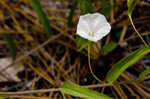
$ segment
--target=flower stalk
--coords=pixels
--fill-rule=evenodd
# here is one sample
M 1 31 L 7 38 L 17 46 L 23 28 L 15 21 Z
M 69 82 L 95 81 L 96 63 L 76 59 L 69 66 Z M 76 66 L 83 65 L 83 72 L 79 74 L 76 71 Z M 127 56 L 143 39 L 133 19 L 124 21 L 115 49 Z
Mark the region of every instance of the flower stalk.
M 93 77 L 100 83 L 102 83 L 102 82 L 94 73 L 91 66 L 90 57 L 90 48 L 91 42 L 89 40 L 88 45 L 88 63 L 90 71 Z
M 131 15 L 129 15 L 129 19 L 131 23 L 131 24 L 133 27 L 135 31 L 140 38 L 144 44 L 145 46 L 149 46 L 148 45 L 142 37 L 135 27 L 133 23 Z

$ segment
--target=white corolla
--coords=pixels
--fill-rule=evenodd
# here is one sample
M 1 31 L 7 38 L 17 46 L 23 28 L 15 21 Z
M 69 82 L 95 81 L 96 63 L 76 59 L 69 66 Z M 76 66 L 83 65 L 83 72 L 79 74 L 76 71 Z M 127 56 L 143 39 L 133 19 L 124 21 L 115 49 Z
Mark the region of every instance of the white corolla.
M 93 14 L 88 14 L 80 16 L 80 17 L 77 27 L 77 35 L 81 36 L 82 37 L 91 41 L 96 42 L 99 40 L 100 40 L 110 32 L 111 28 L 110 24 L 108 23 L 104 15 L 103 15 L 99 13 L 95 13 Z

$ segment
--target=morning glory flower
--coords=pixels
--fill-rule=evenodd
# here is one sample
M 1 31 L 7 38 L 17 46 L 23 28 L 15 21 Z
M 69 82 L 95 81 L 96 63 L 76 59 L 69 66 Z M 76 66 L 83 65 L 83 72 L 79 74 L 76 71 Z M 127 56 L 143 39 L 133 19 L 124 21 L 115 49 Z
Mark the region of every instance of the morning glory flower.
M 110 24 L 108 23 L 104 15 L 103 15 L 99 13 L 95 13 L 93 14 L 87 14 L 80 16 L 79 21 L 77 27 L 77 35 L 81 36 L 82 37 L 91 41 L 96 42 L 99 40 L 100 40 L 110 32 L 111 28 Z

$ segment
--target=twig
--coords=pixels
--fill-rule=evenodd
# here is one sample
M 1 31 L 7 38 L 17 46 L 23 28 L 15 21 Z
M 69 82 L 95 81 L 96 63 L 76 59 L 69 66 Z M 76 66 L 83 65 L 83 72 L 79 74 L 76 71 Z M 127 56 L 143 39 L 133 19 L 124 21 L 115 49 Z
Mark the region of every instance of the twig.
M 15 98 L 20 99 L 51 99 L 48 97 L 41 97 L 29 96 L 24 96 L 16 95 L 12 95 L 10 96 L 2 96 L 3 99 L 5 98 L 6 99 L 10 98 L 15 99 L 13 98 L 17 99 Z
M 61 88 L 52 88 L 48 89 L 34 90 L 25 91 L 17 92 L 0 92 L 0 95 L 18 95 L 27 94 L 40 93 L 53 92 L 57 92 L 61 90 Z M 138 83 L 139 83 L 150 78 L 150 76 L 145 77 L 143 80 L 136 79 L 134 80 L 131 80 L 119 82 L 113 83 L 115 84 L 109 83 L 100 84 L 90 85 L 85 86 L 83 87 L 90 88 L 96 88 L 105 87 L 117 85 L 127 84 Z
M 0 95 L 18 95 L 27 94 L 40 93 L 52 92 L 56 92 L 60 91 L 60 88 L 50 88 L 52 89 L 48 89 L 34 90 L 25 91 L 17 92 L 0 92 Z
M 13 65 L 19 62 L 24 59 L 30 55 L 34 52 L 38 50 L 48 44 L 49 42 L 54 40 L 61 36 L 62 36 L 62 34 L 58 34 L 58 35 L 52 37 L 43 43 L 38 46 L 27 53 L 25 53 L 21 56 L 18 58 L 13 62 L 5 68 L 1 70 L 0 69 L 0 74 L 3 70 L 4 71 Z

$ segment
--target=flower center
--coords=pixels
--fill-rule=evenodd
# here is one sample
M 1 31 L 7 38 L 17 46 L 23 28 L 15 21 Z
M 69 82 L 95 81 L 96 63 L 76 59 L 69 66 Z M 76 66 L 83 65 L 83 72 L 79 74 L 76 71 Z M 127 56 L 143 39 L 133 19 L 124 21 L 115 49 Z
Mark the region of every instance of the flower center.
M 94 33 L 95 32 L 89 32 L 88 35 L 93 37 L 94 35 L 95 37 Z

